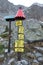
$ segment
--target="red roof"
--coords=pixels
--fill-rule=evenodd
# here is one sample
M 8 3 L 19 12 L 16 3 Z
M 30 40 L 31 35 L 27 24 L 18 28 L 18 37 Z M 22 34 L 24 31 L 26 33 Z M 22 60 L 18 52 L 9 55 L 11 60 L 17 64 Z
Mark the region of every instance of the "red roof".
M 21 20 L 25 19 L 25 17 L 24 13 L 20 7 L 18 11 L 17 12 L 17 13 L 15 17 L 15 21 L 16 20 L 22 19 Z

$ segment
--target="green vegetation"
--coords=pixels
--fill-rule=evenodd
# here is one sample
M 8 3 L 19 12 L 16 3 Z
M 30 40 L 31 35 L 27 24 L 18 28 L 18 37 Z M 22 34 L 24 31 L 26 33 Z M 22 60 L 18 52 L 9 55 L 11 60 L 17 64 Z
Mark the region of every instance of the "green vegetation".
M 0 37 L 5 38 L 7 38 L 8 40 L 9 34 L 9 29 L 7 25 L 6 26 L 5 30 L 0 36 Z M 12 34 L 12 29 L 11 32 Z
M 0 42 L 0 53 L 3 53 L 4 51 L 4 44 L 3 46 Z
M 6 25 L 5 31 L 3 33 L 10 31 L 9 30 L 8 26 Z
M 9 32 L 9 29 L 7 25 L 6 24 L 5 31 L 3 33 Z M 11 31 L 12 33 L 12 30 Z
M 8 37 L 8 33 L 4 33 L 0 35 L 0 37 L 4 38 Z

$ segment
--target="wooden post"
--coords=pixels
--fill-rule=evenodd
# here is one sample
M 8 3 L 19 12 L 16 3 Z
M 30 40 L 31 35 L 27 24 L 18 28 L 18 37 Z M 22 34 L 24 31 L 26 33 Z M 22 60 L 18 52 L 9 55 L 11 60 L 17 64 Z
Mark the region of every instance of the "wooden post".
M 20 52 L 16 53 L 18 54 L 18 61 L 22 60 L 21 59 L 21 53 Z
M 11 38 L 11 21 L 9 21 L 9 41 L 8 48 L 8 52 L 10 52 L 10 48 Z

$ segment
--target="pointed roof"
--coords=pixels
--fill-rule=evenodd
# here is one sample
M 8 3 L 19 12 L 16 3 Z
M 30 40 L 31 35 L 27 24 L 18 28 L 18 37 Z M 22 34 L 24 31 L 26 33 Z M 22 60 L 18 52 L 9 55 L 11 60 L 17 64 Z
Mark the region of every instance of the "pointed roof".
M 15 20 L 20 20 L 18 19 L 23 20 L 25 19 L 24 11 L 23 13 L 21 6 L 17 12 L 16 17 L 15 15 Z

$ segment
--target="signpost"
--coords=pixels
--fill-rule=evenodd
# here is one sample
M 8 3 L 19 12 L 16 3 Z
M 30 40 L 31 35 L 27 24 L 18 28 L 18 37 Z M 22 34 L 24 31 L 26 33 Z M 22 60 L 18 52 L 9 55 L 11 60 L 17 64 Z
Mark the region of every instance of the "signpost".
M 22 40 L 20 39 L 24 40 L 24 34 L 18 34 L 18 39 L 19 39 Z
M 19 48 L 20 47 L 24 47 L 24 40 L 16 40 L 15 43 L 15 47 Z
M 24 52 L 24 48 L 15 48 L 15 52 Z
M 21 53 L 25 52 L 24 51 L 24 29 L 22 20 L 26 19 L 25 18 L 24 14 L 21 8 L 20 7 L 15 17 L 16 23 L 17 28 L 18 26 L 18 36 L 16 37 L 18 37 L 16 41 L 15 39 L 15 52 L 19 53 L 18 54 L 18 61 L 22 60 L 21 59 Z
M 16 21 L 16 26 L 21 26 L 22 25 L 22 21 L 21 20 L 17 20 L 19 21 Z
M 24 27 L 23 26 L 19 26 L 18 33 L 24 33 Z
M 8 48 L 8 52 L 10 52 L 10 48 L 11 40 L 11 21 L 14 21 L 14 16 L 5 16 L 5 18 L 4 16 L 5 20 L 9 22 L 9 39 Z

